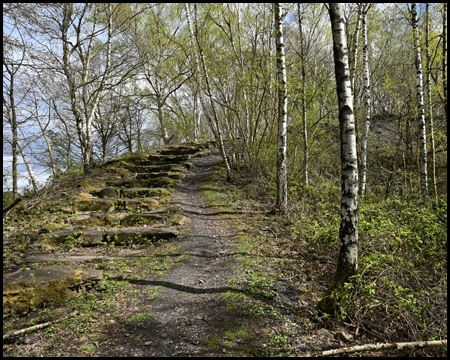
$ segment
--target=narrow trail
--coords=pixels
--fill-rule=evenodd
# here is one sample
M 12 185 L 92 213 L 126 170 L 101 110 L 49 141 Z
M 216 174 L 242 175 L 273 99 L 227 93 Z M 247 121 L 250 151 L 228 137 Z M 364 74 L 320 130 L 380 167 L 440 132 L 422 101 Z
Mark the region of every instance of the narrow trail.
M 200 193 L 201 186 L 209 182 L 208 178 L 214 170 L 214 166 L 222 162 L 221 155 L 214 149 L 210 155 L 195 159 L 194 166 L 187 174 L 172 196 L 172 202 L 180 207 L 191 220 L 184 235 L 179 236 L 174 244 L 179 247 L 177 254 L 189 255 L 182 265 L 175 267 L 170 274 L 156 280 L 127 280 L 138 285 L 159 287 L 161 291 L 156 298 L 147 302 L 146 312 L 152 317 L 142 327 L 135 324 L 124 324 L 127 341 L 120 343 L 114 341 L 111 347 L 104 348 L 99 352 L 105 356 L 214 356 L 227 355 L 226 350 L 221 348 L 221 353 L 215 353 L 206 343 L 214 336 L 220 338 L 227 329 L 239 325 L 239 316 L 229 311 L 221 294 L 226 291 L 243 292 L 239 288 L 227 286 L 227 279 L 237 276 L 233 271 L 237 263 L 233 256 L 233 234 L 229 222 L 218 214 L 214 207 L 210 207 Z M 132 341 L 132 338 L 140 338 L 140 341 Z
M 173 195 L 173 202 L 179 205 L 192 221 L 188 233 L 177 240 L 180 245 L 179 252 L 190 256 L 183 265 L 176 267 L 171 274 L 159 280 L 164 283 L 164 289 L 151 306 L 151 312 L 154 323 L 149 333 L 152 343 L 148 348 L 147 356 L 183 356 L 202 355 L 209 351 L 202 346 L 205 339 L 212 334 L 220 323 L 236 322 L 236 315 L 229 314 L 220 293 L 227 290 L 226 281 L 233 273 L 234 259 L 226 255 L 231 251 L 233 233 L 212 207 L 208 207 L 206 202 L 200 194 L 200 187 L 206 183 L 215 166 L 221 162 L 221 158 L 217 150 L 210 155 L 196 160 L 194 164 L 195 169 L 189 172 L 178 189 Z

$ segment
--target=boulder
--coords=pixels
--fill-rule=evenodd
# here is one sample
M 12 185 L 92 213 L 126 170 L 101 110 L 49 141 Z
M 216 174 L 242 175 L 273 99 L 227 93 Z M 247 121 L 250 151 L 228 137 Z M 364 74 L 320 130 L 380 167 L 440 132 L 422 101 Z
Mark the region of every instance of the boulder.
M 52 303 L 57 303 L 65 301 L 75 297 L 81 294 L 74 289 L 83 284 L 101 280 L 103 276 L 101 271 L 92 269 L 81 269 L 71 266 L 54 266 L 50 267 L 21 271 L 3 277 L 3 307 L 12 307 L 16 309 L 25 309 L 32 306 L 37 307 L 43 306 Z

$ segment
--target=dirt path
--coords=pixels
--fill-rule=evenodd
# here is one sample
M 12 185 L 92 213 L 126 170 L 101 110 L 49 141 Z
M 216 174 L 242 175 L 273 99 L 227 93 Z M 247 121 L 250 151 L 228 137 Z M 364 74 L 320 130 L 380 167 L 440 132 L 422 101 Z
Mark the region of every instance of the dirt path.
M 173 202 L 181 207 L 192 222 L 188 227 L 188 232 L 177 239 L 180 254 L 190 255 L 182 265 L 177 267 L 168 275 L 155 281 L 138 280 L 129 282 L 144 286 L 158 286 L 161 290 L 159 296 L 148 303 L 147 311 L 151 318 L 144 326 L 126 325 L 125 342 L 105 349 L 99 353 L 108 356 L 183 356 L 220 355 L 212 353 L 205 344 L 211 336 L 239 324 L 239 317 L 229 312 L 221 295 L 225 291 L 241 291 L 237 288 L 228 286 L 226 280 L 235 275 L 233 269 L 237 263 L 231 255 L 233 251 L 233 234 L 229 224 L 213 207 L 209 207 L 200 192 L 200 187 L 206 183 L 215 166 L 222 161 L 218 151 L 214 150 L 211 155 L 196 159 L 194 165 L 173 195 Z M 132 341 L 138 333 L 142 334 L 138 342 Z

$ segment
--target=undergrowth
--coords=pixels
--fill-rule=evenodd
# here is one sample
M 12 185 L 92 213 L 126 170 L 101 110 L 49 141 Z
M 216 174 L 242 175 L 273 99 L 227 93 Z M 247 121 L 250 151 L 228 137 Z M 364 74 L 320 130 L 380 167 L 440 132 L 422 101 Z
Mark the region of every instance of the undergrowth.
M 337 308 L 334 317 L 319 320 L 318 326 L 334 329 L 344 328 L 361 342 L 408 342 L 447 339 L 447 196 L 440 198 L 439 205 L 398 197 L 385 199 L 369 193 L 365 198 L 360 199 L 359 214 L 359 240 L 360 244 L 358 272 L 337 296 Z M 292 288 L 297 290 L 299 298 L 312 303 L 308 310 L 299 307 L 297 314 L 299 323 L 310 324 L 318 319 L 314 308 L 329 286 L 334 274 L 339 247 L 340 205 L 340 188 L 337 184 L 319 183 L 314 186 L 306 186 L 294 181 L 289 185 L 289 209 L 286 215 L 269 215 L 275 199 L 274 189 L 261 178 L 253 181 L 240 173 L 240 180 L 230 187 L 228 196 L 231 203 L 240 202 L 260 214 L 240 219 L 247 227 L 246 235 L 237 237 L 242 250 L 253 258 L 247 265 L 255 271 L 263 272 L 273 280 L 283 280 Z M 446 356 L 446 349 L 437 348 L 410 350 L 408 356 Z M 393 351 L 389 355 L 395 356 L 406 355 Z M 243 266 L 248 257 L 243 256 Z

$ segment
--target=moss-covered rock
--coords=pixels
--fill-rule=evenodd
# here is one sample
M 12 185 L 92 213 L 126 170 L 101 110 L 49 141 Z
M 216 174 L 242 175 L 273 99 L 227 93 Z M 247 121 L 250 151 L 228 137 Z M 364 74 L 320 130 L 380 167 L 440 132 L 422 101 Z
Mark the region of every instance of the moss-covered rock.
M 165 198 L 170 197 L 170 193 L 167 189 L 163 188 L 127 188 L 129 189 L 124 189 L 121 191 L 122 195 L 122 198 L 132 199 L 139 198 L 152 197 Z
M 116 199 L 119 198 L 120 194 L 120 190 L 113 188 L 109 187 L 96 191 L 95 193 L 97 197 L 102 198 Z
M 120 222 L 121 225 L 129 226 L 144 225 L 152 225 L 162 221 L 163 218 L 160 215 L 148 213 L 142 213 L 140 214 L 132 214 L 127 216 L 123 218 Z
M 103 188 L 107 187 L 106 186 L 105 182 L 101 179 L 95 178 L 87 178 L 80 182 L 79 186 L 87 192 L 90 192 Z
M 114 211 L 114 210 L 117 205 L 117 200 L 109 199 L 87 198 L 75 201 L 75 205 L 78 210 L 87 211 L 93 211 L 110 212 Z
M 105 226 L 119 224 L 120 220 L 125 215 L 119 214 L 97 213 L 93 213 L 87 217 L 83 217 L 73 220 L 72 223 L 73 224 L 81 226 Z
M 157 241 L 163 239 L 170 239 L 178 236 L 179 232 L 174 228 L 170 227 L 166 228 L 130 227 L 129 228 L 116 230 L 108 232 L 107 239 L 108 242 L 119 244 L 132 243 L 137 244 L 141 243 Z
M 28 308 L 32 306 L 39 307 L 53 303 L 63 302 L 79 295 L 75 288 L 83 283 L 101 280 L 103 276 L 101 271 L 90 269 L 79 269 L 75 267 L 67 266 L 54 266 L 50 267 L 23 271 L 13 274 L 7 275 L 3 277 L 3 307 L 12 308 L 19 310 Z
M 156 209 L 159 205 L 159 201 L 155 198 L 139 198 L 137 199 L 123 199 L 122 198 L 121 203 L 126 210 L 135 210 L 139 208 L 143 208 L 147 210 L 151 210 Z
M 92 230 L 86 229 L 80 230 L 70 229 L 61 230 L 55 231 L 51 233 L 46 233 L 38 235 L 37 242 L 46 243 L 52 245 L 84 246 L 95 246 L 105 241 L 106 234 L 101 231 L 97 230 Z

